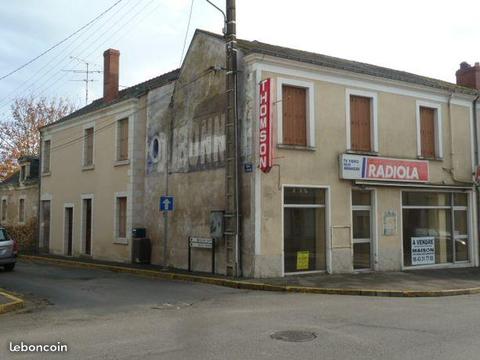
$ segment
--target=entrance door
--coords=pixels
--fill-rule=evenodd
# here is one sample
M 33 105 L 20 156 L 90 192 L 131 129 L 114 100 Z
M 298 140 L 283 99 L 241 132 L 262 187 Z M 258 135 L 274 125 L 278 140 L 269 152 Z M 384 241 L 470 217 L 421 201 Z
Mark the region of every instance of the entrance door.
M 41 250 L 45 252 L 49 251 L 50 229 L 50 201 L 48 200 L 44 200 L 42 201 L 41 202 L 41 221 L 40 225 L 41 231 Z
M 284 272 L 289 273 L 309 271 L 326 270 L 326 217 L 325 190 L 318 188 L 294 187 L 285 187 L 284 193 Z
M 66 253 L 67 257 L 72 255 L 73 235 L 73 207 L 66 207 L 65 210 L 65 237 L 66 249 Z
M 84 251 L 86 255 L 91 255 L 91 249 L 92 227 L 92 200 L 90 199 L 84 199 L 84 204 L 83 202 L 84 208 L 85 223 L 84 234 L 84 241 L 85 247 Z
M 352 190 L 352 216 L 353 226 L 352 230 L 353 236 L 353 266 L 354 270 L 371 269 L 372 267 L 372 215 L 372 200 L 371 191 L 356 190 Z

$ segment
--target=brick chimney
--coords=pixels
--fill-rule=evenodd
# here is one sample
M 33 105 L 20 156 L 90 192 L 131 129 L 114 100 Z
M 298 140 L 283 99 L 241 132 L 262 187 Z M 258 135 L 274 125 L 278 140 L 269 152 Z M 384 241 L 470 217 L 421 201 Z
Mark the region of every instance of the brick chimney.
M 462 62 L 460 65 L 460 69 L 456 72 L 457 85 L 459 85 L 475 89 L 480 90 L 480 63 L 476 62 L 474 66 L 472 66 L 466 62 Z
M 115 49 L 108 49 L 103 53 L 104 59 L 104 79 L 103 98 L 105 102 L 110 102 L 114 100 L 118 97 L 119 83 L 119 60 L 120 52 Z

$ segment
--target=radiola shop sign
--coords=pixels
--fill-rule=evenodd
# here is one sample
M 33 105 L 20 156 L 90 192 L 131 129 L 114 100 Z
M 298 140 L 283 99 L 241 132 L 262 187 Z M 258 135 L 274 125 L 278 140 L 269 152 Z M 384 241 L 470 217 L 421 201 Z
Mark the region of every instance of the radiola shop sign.
M 429 172 L 428 161 L 416 160 L 407 160 L 347 154 L 342 154 L 340 158 L 340 177 L 344 179 L 363 180 L 391 181 L 404 182 L 428 182 L 429 178 Z
M 266 173 L 269 172 L 272 166 L 272 135 L 271 112 L 271 79 L 265 79 L 260 84 L 260 93 L 259 91 L 260 98 L 259 121 L 259 142 L 260 164 L 260 170 Z

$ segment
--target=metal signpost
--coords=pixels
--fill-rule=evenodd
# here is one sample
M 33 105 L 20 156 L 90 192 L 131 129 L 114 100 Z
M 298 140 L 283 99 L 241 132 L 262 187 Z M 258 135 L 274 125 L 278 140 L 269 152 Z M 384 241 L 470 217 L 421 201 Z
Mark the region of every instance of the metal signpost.
M 211 238 L 189 237 L 188 240 L 188 271 L 191 272 L 191 249 L 193 248 L 206 249 L 212 249 L 211 254 L 212 252 L 212 274 L 215 274 L 215 239 Z
M 174 197 L 172 196 L 161 196 L 160 199 L 159 205 L 160 209 L 163 213 L 164 219 L 164 230 L 163 253 L 163 265 L 166 269 L 167 265 L 167 247 L 168 225 L 168 212 L 169 212 L 173 211 L 174 207 Z

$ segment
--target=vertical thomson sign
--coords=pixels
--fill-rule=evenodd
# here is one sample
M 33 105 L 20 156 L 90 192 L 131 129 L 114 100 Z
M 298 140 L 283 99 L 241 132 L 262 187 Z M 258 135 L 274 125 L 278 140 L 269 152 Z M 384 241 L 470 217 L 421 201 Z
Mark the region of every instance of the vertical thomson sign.
M 260 170 L 266 173 L 269 172 L 272 166 L 272 132 L 271 109 L 271 79 L 268 79 L 261 81 L 259 94 L 260 98 L 259 119 L 259 142 L 260 164 Z

